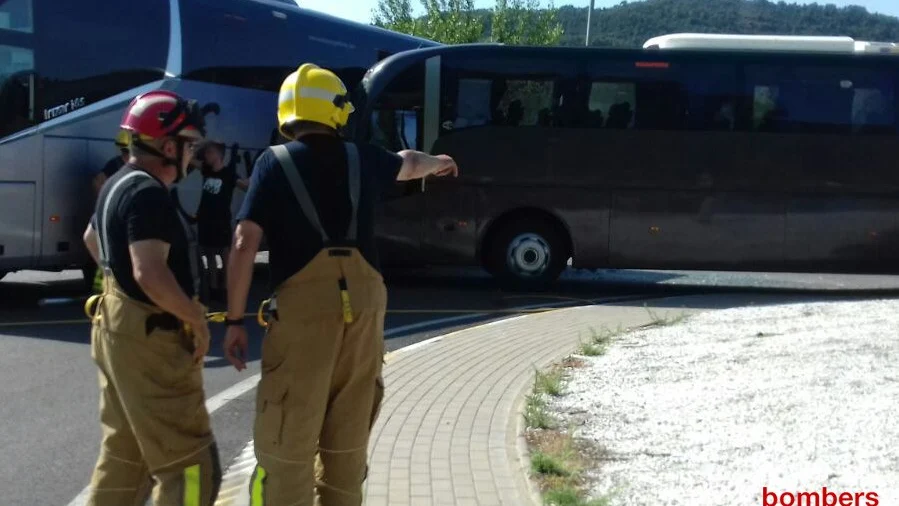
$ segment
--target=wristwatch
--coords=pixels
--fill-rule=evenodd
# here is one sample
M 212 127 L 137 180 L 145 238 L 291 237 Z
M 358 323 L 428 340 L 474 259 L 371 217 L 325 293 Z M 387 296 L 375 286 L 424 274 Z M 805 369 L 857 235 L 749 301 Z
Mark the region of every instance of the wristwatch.
M 228 319 L 226 318 L 224 322 L 225 326 L 243 326 L 244 324 L 244 318 L 235 319 L 235 320 Z

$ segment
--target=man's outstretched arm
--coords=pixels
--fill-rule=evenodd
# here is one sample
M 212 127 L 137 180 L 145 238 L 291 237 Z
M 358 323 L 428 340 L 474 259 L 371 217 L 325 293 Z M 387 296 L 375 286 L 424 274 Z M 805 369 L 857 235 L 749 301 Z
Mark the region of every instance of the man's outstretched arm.
M 429 175 L 443 176 L 448 175 L 458 176 L 458 168 L 454 160 L 450 157 L 446 155 L 440 155 L 434 156 L 423 152 L 411 150 L 405 150 L 397 153 L 403 160 L 403 163 L 396 178 L 397 181 L 405 181 L 424 178 Z

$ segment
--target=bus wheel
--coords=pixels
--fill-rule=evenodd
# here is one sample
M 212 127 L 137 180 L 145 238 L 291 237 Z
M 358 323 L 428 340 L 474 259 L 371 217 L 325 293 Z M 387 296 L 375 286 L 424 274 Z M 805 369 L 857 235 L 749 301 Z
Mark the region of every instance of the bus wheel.
M 522 216 L 522 219 L 506 222 L 493 236 L 486 261 L 486 269 L 497 277 L 504 286 L 515 289 L 532 290 L 543 290 L 556 280 L 565 268 L 570 254 L 565 235 L 558 225 L 540 217 Z

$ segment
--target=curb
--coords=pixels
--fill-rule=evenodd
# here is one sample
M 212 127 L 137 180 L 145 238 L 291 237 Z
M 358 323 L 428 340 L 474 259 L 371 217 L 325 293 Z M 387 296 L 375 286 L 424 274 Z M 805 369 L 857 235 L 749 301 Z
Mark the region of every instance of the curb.
M 516 420 L 514 424 L 515 428 L 514 439 L 515 437 L 515 448 L 517 455 L 517 461 L 519 465 L 519 486 L 524 489 L 527 493 L 526 497 L 530 497 L 531 501 L 534 506 L 543 504 L 543 496 L 534 480 L 530 476 L 531 463 L 530 454 L 525 436 L 527 428 L 524 419 L 524 407 L 526 403 L 526 397 L 529 386 L 525 386 L 518 395 L 518 399 L 514 411 Z
M 544 504 L 544 497 L 536 482 L 531 476 L 531 464 L 530 453 L 525 435 L 527 428 L 524 416 L 524 407 L 526 403 L 526 399 L 531 382 L 527 382 L 517 394 L 515 405 L 512 412 L 515 420 L 510 420 L 510 425 L 514 427 L 514 433 L 510 433 L 515 442 L 510 447 L 514 446 L 515 454 L 509 456 L 514 468 L 517 464 L 518 472 L 517 476 L 518 488 L 523 492 L 522 497 L 529 497 L 533 506 L 540 506 Z M 578 356 L 576 347 L 566 353 L 559 354 L 557 357 L 537 366 L 538 370 L 543 369 L 570 356 Z M 622 333 L 630 333 L 652 327 L 653 322 L 624 328 Z M 692 295 L 685 296 L 677 295 L 676 296 L 648 297 L 645 301 L 674 300 L 685 297 L 692 297 Z M 565 307 L 564 309 L 572 309 L 584 306 Z

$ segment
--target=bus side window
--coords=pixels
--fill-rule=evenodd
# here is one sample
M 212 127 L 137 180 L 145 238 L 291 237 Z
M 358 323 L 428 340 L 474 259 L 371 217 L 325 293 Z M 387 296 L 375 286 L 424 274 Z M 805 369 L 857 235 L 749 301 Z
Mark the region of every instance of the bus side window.
M 34 125 L 34 105 L 33 100 L 34 70 L 34 61 L 33 52 L 28 49 L 0 45 L 0 137 L 4 137 Z
M 682 62 L 647 65 L 630 60 L 590 62 L 588 75 L 580 79 L 584 89 L 574 92 L 573 97 L 582 97 L 586 90 L 587 97 L 577 99 L 580 109 L 566 106 L 565 120 L 561 126 L 597 129 L 612 129 L 663 130 L 676 131 L 733 130 L 737 127 L 739 97 L 736 81 L 736 69 L 734 65 Z
M 568 80 L 574 77 L 576 66 L 573 62 L 530 58 L 523 56 L 505 58 L 452 56 L 443 56 L 441 75 L 440 135 L 445 136 L 459 130 L 488 126 L 497 127 L 549 127 L 559 125 L 564 111 L 572 105 L 564 103 L 570 87 Z
M 506 81 L 506 90 L 499 103 L 498 113 L 504 116 L 502 125 L 518 127 L 537 126 L 546 127 L 550 126 L 550 120 L 553 104 L 554 80 L 538 80 L 534 79 L 528 80 L 511 79 Z
M 588 116 L 587 125 L 591 128 L 598 128 L 625 129 L 633 127 L 636 107 L 636 87 L 634 83 L 620 82 L 593 82 L 591 86 L 588 107 Z
M 746 68 L 748 85 L 753 99 L 753 126 L 756 131 L 807 133 L 874 134 L 896 134 L 896 115 L 892 73 L 871 69 L 805 66 L 801 67 L 773 66 L 754 65 Z

